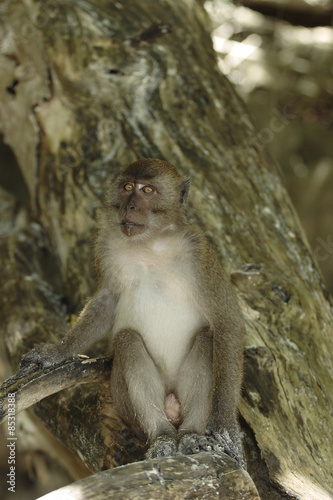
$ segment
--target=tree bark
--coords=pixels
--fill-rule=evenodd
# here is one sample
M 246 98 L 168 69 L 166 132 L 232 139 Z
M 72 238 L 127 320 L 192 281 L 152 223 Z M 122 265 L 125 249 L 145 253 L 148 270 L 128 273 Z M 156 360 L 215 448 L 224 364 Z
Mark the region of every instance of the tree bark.
M 104 185 L 118 167 L 142 157 L 164 158 L 193 179 L 189 210 L 190 219 L 202 227 L 229 274 L 240 299 L 247 327 L 243 397 L 240 406 L 249 471 L 257 486 L 261 498 L 330 499 L 333 494 L 332 395 L 333 364 L 332 305 L 299 222 L 274 163 L 264 150 L 271 137 L 294 118 L 281 109 L 266 129 L 256 132 L 239 97 L 218 69 L 207 28 L 208 21 L 202 5 L 194 0 L 136 1 L 77 0 L 48 2 L 4 0 L 1 4 L 0 47 L 0 130 L 6 143 L 13 149 L 29 193 L 30 213 L 17 209 L 17 201 L 2 193 L 1 209 L 7 222 L 1 233 L 0 319 L 5 331 L 4 341 L 13 370 L 17 370 L 20 357 L 36 342 L 61 338 L 67 328 L 66 318 L 81 307 L 95 285 L 91 261 L 96 212 Z M 105 380 L 59 392 L 34 406 L 34 410 L 52 433 L 73 450 L 93 472 L 143 458 L 146 443 L 139 443 L 114 415 Z M 103 353 L 102 344 L 90 354 Z
M 99 500 L 107 498 L 124 499 L 162 499 L 178 500 L 198 498 L 226 498 L 232 500 L 246 499 L 251 500 L 260 500 L 257 491 L 249 477 L 247 472 L 235 466 L 235 461 L 226 456 L 215 454 L 208 454 L 203 452 L 193 456 L 172 457 L 162 460 L 150 460 L 116 468 L 99 473 L 43 496 L 43 500 L 54 500 L 62 496 L 69 498 L 80 492 L 80 498 L 84 500 L 92 498 Z

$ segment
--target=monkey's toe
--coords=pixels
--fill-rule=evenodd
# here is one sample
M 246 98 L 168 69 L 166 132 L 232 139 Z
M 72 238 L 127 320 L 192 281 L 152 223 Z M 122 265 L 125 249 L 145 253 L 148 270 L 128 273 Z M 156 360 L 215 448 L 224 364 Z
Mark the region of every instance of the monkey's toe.
M 222 452 L 228 454 L 232 458 L 236 460 L 242 468 L 246 469 L 246 465 L 243 458 L 243 451 L 238 431 L 232 437 L 225 428 L 221 433 L 217 432 L 213 432 L 209 435 L 210 441 L 212 445 L 212 449 L 217 452 L 222 453 Z
M 159 436 L 153 443 L 148 450 L 146 454 L 146 459 L 156 458 L 161 457 L 172 456 L 176 454 L 176 443 L 174 439 L 168 436 Z
M 201 451 L 212 451 L 213 449 L 211 441 L 209 437 L 201 435 L 194 433 L 189 434 L 185 434 L 180 440 L 178 447 L 178 452 L 185 455 L 195 454 Z
M 242 468 L 246 469 L 246 465 L 243 459 L 243 456 L 241 442 L 237 436 L 234 442 L 228 433 L 225 429 L 222 433 L 213 432 L 208 432 L 204 435 L 194 434 L 185 434 L 180 440 L 178 448 L 178 452 L 185 455 L 195 454 L 201 451 L 211 451 L 221 453 L 225 453 L 237 461 Z

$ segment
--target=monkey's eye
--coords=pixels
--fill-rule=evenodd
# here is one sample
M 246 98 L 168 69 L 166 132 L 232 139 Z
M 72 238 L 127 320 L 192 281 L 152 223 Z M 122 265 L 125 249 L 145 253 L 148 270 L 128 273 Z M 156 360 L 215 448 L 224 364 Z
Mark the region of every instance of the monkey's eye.
M 124 185 L 124 189 L 127 191 L 132 191 L 134 187 L 133 184 L 129 183 L 127 183 Z
M 149 186 L 144 186 L 142 189 L 144 193 L 149 194 L 153 193 L 153 188 Z

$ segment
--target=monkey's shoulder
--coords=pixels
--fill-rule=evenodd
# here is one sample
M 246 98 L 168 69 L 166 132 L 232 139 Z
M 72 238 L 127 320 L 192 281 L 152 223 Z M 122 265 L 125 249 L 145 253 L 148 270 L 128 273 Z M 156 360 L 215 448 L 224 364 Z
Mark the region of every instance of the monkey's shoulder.
M 191 225 L 187 237 L 189 244 L 189 248 L 195 262 L 196 268 L 201 270 L 206 275 L 211 275 L 224 280 L 226 276 L 219 259 L 205 235 L 201 229 L 195 225 Z

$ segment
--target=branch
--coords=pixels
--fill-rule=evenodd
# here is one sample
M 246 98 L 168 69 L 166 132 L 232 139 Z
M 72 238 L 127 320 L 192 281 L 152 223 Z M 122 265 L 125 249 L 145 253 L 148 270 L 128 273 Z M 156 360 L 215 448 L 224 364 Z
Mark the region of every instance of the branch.
M 251 9 L 259 12 L 265 15 L 276 17 L 280 20 L 285 20 L 295 25 L 302 25 L 307 27 L 326 26 L 330 26 L 332 19 L 332 6 L 323 2 L 308 2 L 301 0 L 242 0 L 241 4 Z
M 0 424 L 4 421 L 8 414 L 8 394 L 15 394 L 15 415 L 45 398 L 62 390 L 73 386 L 103 380 L 107 377 L 110 377 L 111 367 L 111 358 L 88 358 L 86 359 L 76 359 L 68 361 L 61 365 L 37 371 L 30 372 L 26 369 L 21 370 L 3 383 L 0 389 Z
M 52 492 L 42 497 L 45 500 L 54 500 L 60 498 L 67 498 L 78 497 L 82 500 L 93 498 L 97 500 L 103 500 L 107 497 L 115 499 L 135 499 L 140 498 L 159 499 L 220 498 L 224 500 L 237 500 L 244 498 L 255 500 L 260 500 L 258 493 L 248 473 L 241 468 L 229 455 L 206 452 L 202 452 L 198 454 L 189 456 L 181 455 L 173 457 L 148 460 L 130 464 L 98 473 Z

